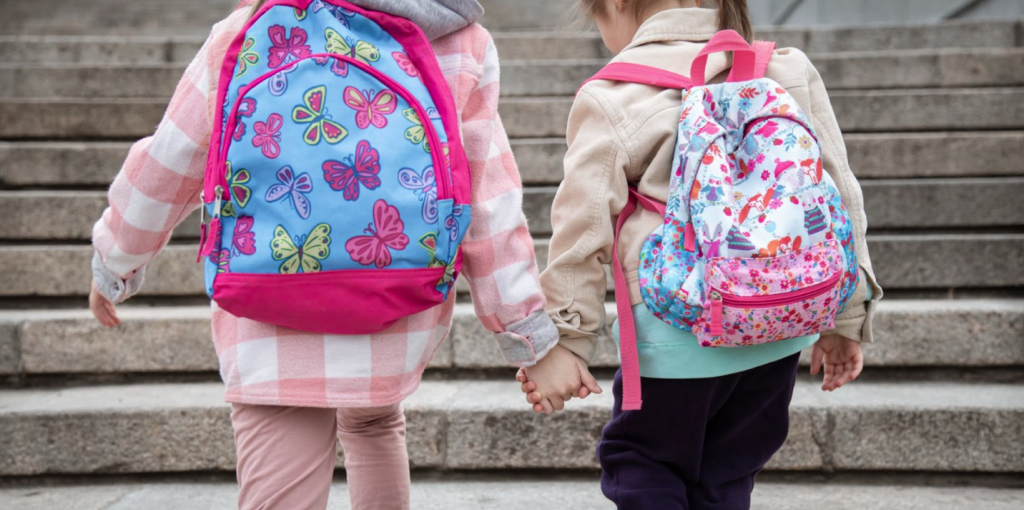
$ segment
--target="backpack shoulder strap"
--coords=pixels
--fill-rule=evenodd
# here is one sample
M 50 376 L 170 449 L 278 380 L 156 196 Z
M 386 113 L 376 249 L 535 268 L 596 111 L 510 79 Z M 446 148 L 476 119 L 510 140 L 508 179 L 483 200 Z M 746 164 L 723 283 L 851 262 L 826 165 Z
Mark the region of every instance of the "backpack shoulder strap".
M 609 64 L 583 83 L 580 88 L 591 81 L 598 80 L 606 80 L 649 85 L 657 87 L 675 89 L 686 89 L 691 88 L 692 84 L 689 78 L 660 68 L 638 64 L 617 62 Z
M 755 41 L 753 47 L 755 54 L 754 77 L 755 79 L 765 77 L 769 63 L 776 46 L 776 43 L 772 41 Z

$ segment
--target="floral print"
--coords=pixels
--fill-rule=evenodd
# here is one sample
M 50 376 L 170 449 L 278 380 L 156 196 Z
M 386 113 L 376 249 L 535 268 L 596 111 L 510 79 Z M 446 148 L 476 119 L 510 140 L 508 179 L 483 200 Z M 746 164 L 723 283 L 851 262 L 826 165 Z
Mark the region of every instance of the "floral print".
M 706 346 L 737 346 L 774 341 L 824 331 L 853 294 L 858 276 L 851 221 L 831 177 L 824 171 L 822 155 L 812 126 L 792 96 L 774 81 L 764 78 L 746 82 L 716 84 L 692 89 L 684 95 L 676 149 L 677 170 L 672 174 L 664 222 L 646 241 L 640 253 L 639 280 L 644 303 L 654 315 L 669 324 L 695 333 Z M 808 296 L 805 289 L 834 282 L 800 301 L 766 308 L 721 306 L 722 335 L 710 337 L 710 295 L 714 292 L 744 297 L 767 296 L 773 304 L 779 294 Z

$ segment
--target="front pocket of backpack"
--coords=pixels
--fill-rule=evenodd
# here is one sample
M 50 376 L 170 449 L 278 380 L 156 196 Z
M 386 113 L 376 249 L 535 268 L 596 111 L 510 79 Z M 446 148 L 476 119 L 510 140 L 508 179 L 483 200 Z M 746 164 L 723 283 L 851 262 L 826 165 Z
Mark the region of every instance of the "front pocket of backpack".
M 842 257 L 834 241 L 827 241 L 801 250 L 769 258 L 744 259 L 726 258 L 709 260 L 706 281 L 708 289 L 704 307 L 694 327 L 700 345 L 707 347 L 734 347 L 767 343 L 816 334 L 832 329 L 839 306 L 840 285 L 842 277 Z

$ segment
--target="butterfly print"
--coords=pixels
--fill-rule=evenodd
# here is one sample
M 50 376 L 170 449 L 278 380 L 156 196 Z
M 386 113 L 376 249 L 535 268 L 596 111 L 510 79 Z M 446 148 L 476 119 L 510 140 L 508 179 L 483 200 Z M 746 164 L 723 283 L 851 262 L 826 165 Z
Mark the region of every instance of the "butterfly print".
M 254 254 L 256 250 L 255 239 L 255 235 L 252 229 L 255 220 L 250 216 L 241 216 L 237 218 L 235 226 L 232 244 L 232 253 L 234 256 Z
M 347 86 L 343 93 L 345 104 L 357 112 L 355 118 L 357 126 L 361 129 L 366 129 L 371 124 L 379 129 L 387 126 L 387 120 L 386 116 L 394 112 L 397 104 L 397 97 L 392 91 L 385 89 L 375 94 L 373 90 L 361 92 L 353 86 Z
M 269 92 L 275 96 L 281 96 L 287 91 L 288 83 L 287 74 L 294 72 L 297 66 L 291 66 L 282 69 L 273 75 L 267 80 Z
M 209 257 L 210 262 L 217 265 L 216 273 L 225 273 L 230 272 L 230 267 L 231 251 L 227 249 L 221 249 L 213 253 Z
M 250 68 L 256 66 L 259 62 L 259 56 L 257 52 L 252 49 L 255 44 L 255 39 L 252 37 L 248 37 L 244 42 L 238 57 L 238 70 L 235 76 L 237 78 L 247 73 Z
M 431 264 L 433 264 L 436 259 L 435 258 L 437 247 L 437 233 L 433 232 L 428 232 L 419 239 L 419 245 L 429 253 L 431 257 Z M 428 267 L 432 267 L 430 264 Z
M 379 60 L 380 53 L 377 47 L 365 41 L 357 41 L 348 37 L 344 37 L 332 28 L 327 28 L 324 33 L 327 40 L 325 49 L 328 53 L 344 55 L 368 65 Z M 333 59 L 331 71 L 344 78 L 348 73 L 348 66 L 345 61 L 338 59 Z M 315 59 L 320 66 L 326 64 L 328 57 L 319 57 Z
M 397 64 L 405 73 L 411 77 L 419 77 L 419 73 L 418 70 L 406 54 L 401 52 L 393 52 L 392 56 L 395 60 Z
M 239 119 L 236 124 L 235 130 L 232 134 L 232 139 L 237 142 L 242 140 L 246 131 L 246 126 L 244 122 Z
M 280 183 L 270 186 L 265 196 L 265 200 L 269 202 L 275 202 L 287 197 L 301 218 L 308 219 L 311 213 L 311 204 L 309 200 L 304 194 L 310 193 L 313 189 L 313 183 L 308 173 L 303 173 L 295 176 L 291 166 L 284 166 L 277 173 L 277 177 Z
M 329 160 L 324 162 L 322 166 L 324 177 L 333 190 L 343 190 L 343 196 L 345 200 L 350 201 L 358 200 L 360 193 L 360 185 L 369 190 L 377 189 L 382 183 L 378 175 L 380 171 L 379 156 L 377 149 L 372 148 L 368 140 L 363 140 L 358 143 L 355 155 L 347 157 L 344 162 Z
M 279 269 L 280 274 L 312 273 L 319 272 L 322 268 L 320 261 L 325 260 L 330 253 L 330 237 L 331 227 L 324 222 L 315 226 L 308 235 L 297 236 L 293 239 L 284 227 L 279 224 L 274 231 L 274 236 L 271 243 L 272 257 L 275 261 L 283 261 Z
M 461 228 L 458 219 L 463 215 L 463 205 L 454 205 L 450 216 L 446 219 L 445 224 L 446 229 L 449 231 L 449 239 L 454 242 L 459 238 L 460 230 Z
M 432 165 L 425 168 L 421 175 L 414 170 L 405 167 L 399 171 L 399 182 L 402 187 L 414 191 L 418 199 L 423 202 L 422 211 L 422 217 L 426 223 L 431 224 L 436 222 L 438 218 L 437 197 L 437 191 L 434 168 Z
M 311 53 L 310 45 L 306 44 L 307 39 L 307 35 L 306 31 L 299 27 L 292 27 L 290 33 L 286 39 L 285 34 L 285 27 L 278 25 L 273 25 L 268 30 L 268 37 L 270 38 L 272 45 L 269 50 L 268 61 L 268 65 L 271 69 L 275 69 L 287 63 L 309 56 Z
M 429 153 L 430 149 L 426 134 L 426 130 L 421 119 L 414 108 L 409 108 L 402 111 L 403 116 L 414 125 L 405 130 L 404 135 L 407 140 L 416 145 L 422 144 L 424 150 Z M 429 107 L 426 112 L 430 120 L 439 120 L 440 116 L 434 107 Z
M 356 13 L 349 11 L 345 9 L 328 3 L 323 0 L 313 0 L 310 6 L 314 13 L 318 12 L 321 10 L 325 9 L 333 15 L 335 19 L 342 23 L 346 28 L 350 28 L 350 18 L 354 17 Z
M 253 138 L 252 143 L 253 147 L 260 147 L 263 155 L 268 158 L 273 159 L 277 158 L 280 154 L 280 147 L 279 143 L 281 139 L 280 131 L 283 125 L 283 119 L 281 115 L 274 113 L 270 115 L 265 123 L 260 121 L 255 122 L 253 127 L 256 134 Z
M 239 208 L 244 208 L 248 203 L 251 196 L 251 190 L 246 184 L 251 180 L 251 176 L 248 170 L 241 168 L 238 172 L 232 173 L 232 168 L 230 162 L 226 162 L 226 179 L 231 196 L 237 204 Z
M 353 260 L 362 265 L 374 265 L 378 268 L 388 267 L 392 262 L 393 258 L 390 250 L 400 251 L 405 249 L 409 242 L 409 238 L 404 232 L 404 223 L 397 208 L 388 204 L 383 200 L 378 200 L 374 205 L 373 213 L 374 221 L 363 231 L 370 235 L 356 236 L 348 240 L 346 244 L 346 249 Z
M 317 145 L 322 138 L 329 144 L 336 144 L 346 137 L 348 132 L 343 126 L 329 118 L 325 105 L 326 95 L 326 86 L 320 85 L 307 90 L 303 96 L 304 105 L 296 105 L 292 112 L 292 121 L 299 123 L 305 123 L 309 124 L 303 135 L 304 141 L 310 145 Z
M 241 141 L 246 131 L 246 125 L 242 119 L 242 117 L 251 117 L 255 111 L 256 107 L 256 100 L 252 98 L 244 98 L 239 101 L 236 113 L 236 126 L 231 138 L 235 141 Z M 225 125 L 227 120 L 225 115 Z

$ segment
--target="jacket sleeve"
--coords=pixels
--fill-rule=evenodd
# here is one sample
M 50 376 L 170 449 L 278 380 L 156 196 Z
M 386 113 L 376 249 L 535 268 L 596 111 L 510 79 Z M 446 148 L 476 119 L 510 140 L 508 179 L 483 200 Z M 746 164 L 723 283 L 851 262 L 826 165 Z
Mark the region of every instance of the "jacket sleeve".
M 499 88 L 499 67 L 497 53 L 493 42 L 488 35 L 482 65 L 477 69 L 460 72 L 460 80 L 478 81 L 460 101 L 464 106 L 461 112 L 463 140 L 472 176 L 472 219 L 462 245 L 464 261 L 463 274 L 468 277 L 475 310 L 483 325 L 495 333 L 500 347 L 506 359 L 515 366 L 532 366 L 557 344 L 558 333 L 553 323 L 544 312 L 545 299 L 540 286 L 534 246 L 522 208 L 523 198 L 522 182 L 498 110 Z
M 876 281 L 870 258 L 866 239 L 867 223 L 862 190 L 850 167 L 844 141 L 824 84 L 819 73 L 808 60 L 807 75 L 811 105 L 811 120 L 817 133 L 822 150 L 825 169 L 835 182 L 851 218 L 855 240 L 855 249 L 859 265 L 860 276 L 856 290 L 847 304 L 843 313 L 836 317 L 834 330 L 828 332 L 862 342 L 872 342 L 872 323 L 877 304 L 884 294 Z
M 154 135 L 136 142 L 131 148 L 124 164 L 109 190 L 109 205 L 93 228 L 93 245 L 95 249 L 93 264 L 94 281 L 102 294 L 115 303 L 125 300 L 140 289 L 146 266 L 168 242 L 174 228 L 198 206 L 211 127 L 209 97 L 212 35 L 187 68 L 172 97 L 167 110 Z
M 598 333 L 605 322 L 605 299 L 607 291 L 607 274 L 604 266 L 611 263 L 614 240 L 614 220 L 625 205 L 628 197 L 627 177 L 630 159 L 624 143 L 615 127 L 617 123 L 611 118 L 599 99 L 585 87 L 578 94 L 571 110 L 568 123 L 567 152 L 564 161 L 564 177 L 554 200 L 551 213 L 553 233 L 549 249 L 548 264 L 540 279 L 548 300 L 547 310 L 561 333 L 559 343 L 589 363 L 595 353 Z

